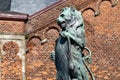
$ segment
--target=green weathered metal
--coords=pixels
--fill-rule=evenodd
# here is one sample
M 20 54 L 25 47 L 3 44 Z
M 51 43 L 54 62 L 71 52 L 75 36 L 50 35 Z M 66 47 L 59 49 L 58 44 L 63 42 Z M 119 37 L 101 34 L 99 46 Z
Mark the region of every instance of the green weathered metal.
M 95 80 L 94 76 L 93 76 L 91 71 L 89 67 L 87 65 L 86 60 L 89 61 L 91 56 L 91 52 L 86 46 L 85 35 L 84 22 L 82 17 L 81 12 L 78 11 L 72 7 L 65 7 L 62 11 L 62 12 L 57 19 L 57 22 L 60 27 L 63 30 L 61 30 L 59 38 L 57 39 L 54 53 L 51 54 L 52 59 L 55 58 L 55 63 L 57 71 L 57 75 L 56 80 L 89 80 L 88 74 L 87 73 L 87 69 L 90 74 L 92 79 L 93 80 Z M 88 51 L 90 54 L 86 56 L 83 52 L 84 49 Z

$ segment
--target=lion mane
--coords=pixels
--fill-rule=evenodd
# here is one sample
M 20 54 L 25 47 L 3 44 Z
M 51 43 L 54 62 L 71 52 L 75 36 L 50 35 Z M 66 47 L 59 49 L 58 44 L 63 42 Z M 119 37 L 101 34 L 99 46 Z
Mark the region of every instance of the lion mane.
M 85 25 L 83 25 L 83 20 L 82 15 L 80 11 L 78 11 L 72 7 L 66 7 L 64 8 L 63 8 L 62 12 L 57 19 L 57 21 L 58 25 L 62 28 L 60 29 L 65 29 L 69 27 L 73 27 L 74 29 L 78 29 L 77 28 Z M 84 27 L 83 26 L 83 28 L 84 28 Z

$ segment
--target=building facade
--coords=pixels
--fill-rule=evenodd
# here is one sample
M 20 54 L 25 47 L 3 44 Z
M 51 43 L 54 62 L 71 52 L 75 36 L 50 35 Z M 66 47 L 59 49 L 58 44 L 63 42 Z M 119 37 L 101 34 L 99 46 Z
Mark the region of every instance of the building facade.
M 2 49 L 6 54 L 1 56 L 1 69 L 0 73 L 1 77 L 0 78 L 3 80 L 20 80 L 24 79 L 29 80 L 55 80 L 56 75 L 56 71 L 55 67 L 54 62 L 50 60 L 50 52 L 54 50 L 55 42 L 56 39 L 58 38 L 60 29 L 56 22 L 56 19 L 64 7 L 74 6 L 77 10 L 81 11 L 84 19 L 86 40 L 87 42 L 87 47 L 91 48 L 92 54 L 92 64 L 89 65 L 91 68 L 96 80 L 119 80 L 120 78 L 120 67 L 119 69 L 120 63 L 120 34 L 120 29 L 119 24 L 120 26 L 120 20 L 119 16 L 120 12 L 120 5 L 118 0 L 106 0 L 108 1 L 102 0 L 59 0 L 52 5 L 35 13 L 30 15 L 27 20 L 24 24 L 23 31 L 24 31 L 22 35 L 27 37 L 26 42 L 26 47 L 27 51 L 25 55 L 25 74 L 25 78 L 22 78 L 23 75 L 24 77 L 24 73 L 21 72 L 24 67 L 22 64 L 22 59 L 17 56 L 19 49 L 20 51 L 19 46 L 15 45 L 18 43 L 11 42 L 4 44 Z M 14 32 L 14 30 L 18 32 L 20 27 L 16 24 L 18 26 L 13 29 L 5 28 L 5 30 L 9 29 L 3 34 L 7 34 L 9 31 Z M 7 24 L 6 23 L 7 22 L 1 22 L 0 25 L 2 24 L 2 27 L 0 27 L 1 33 L 3 33 L 3 29 L 4 29 L 3 25 Z M 14 26 L 16 22 L 14 19 L 13 21 L 13 25 L 12 23 L 8 24 L 8 25 Z M 15 52 L 10 52 L 11 50 L 8 49 L 12 49 L 15 51 L 16 55 L 11 55 Z M 4 18 L 0 17 L 2 21 L 3 19 Z M 12 19 L 8 20 L 7 18 L 8 22 Z M 46 41 L 43 43 L 41 42 Z

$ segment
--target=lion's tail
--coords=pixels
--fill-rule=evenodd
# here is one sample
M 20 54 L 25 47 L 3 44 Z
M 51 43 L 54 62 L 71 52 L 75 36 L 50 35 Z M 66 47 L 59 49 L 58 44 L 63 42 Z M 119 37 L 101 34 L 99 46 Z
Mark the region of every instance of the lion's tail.
M 92 53 L 88 47 L 85 47 L 85 48 L 89 53 L 90 54 L 85 57 L 83 57 L 83 62 L 86 68 L 90 75 L 92 80 L 95 80 L 94 75 L 93 75 L 91 70 L 85 61 L 87 59 L 91 57 Z

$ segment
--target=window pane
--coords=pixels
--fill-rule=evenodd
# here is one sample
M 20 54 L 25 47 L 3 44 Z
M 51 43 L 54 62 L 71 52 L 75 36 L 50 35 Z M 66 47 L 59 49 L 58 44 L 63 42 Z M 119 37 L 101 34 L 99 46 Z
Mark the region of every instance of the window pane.
M 23 13 L 27 13 L 27 14 L 31 15 L 47 7 L 48 6 L 49 6 L 58 1 L 60 0 L 12 0 L 11 5 L 11 11 L 19 12 Z
M 0 0 L 0 11 L 9 11 L 10 9 L 11 0 Z

